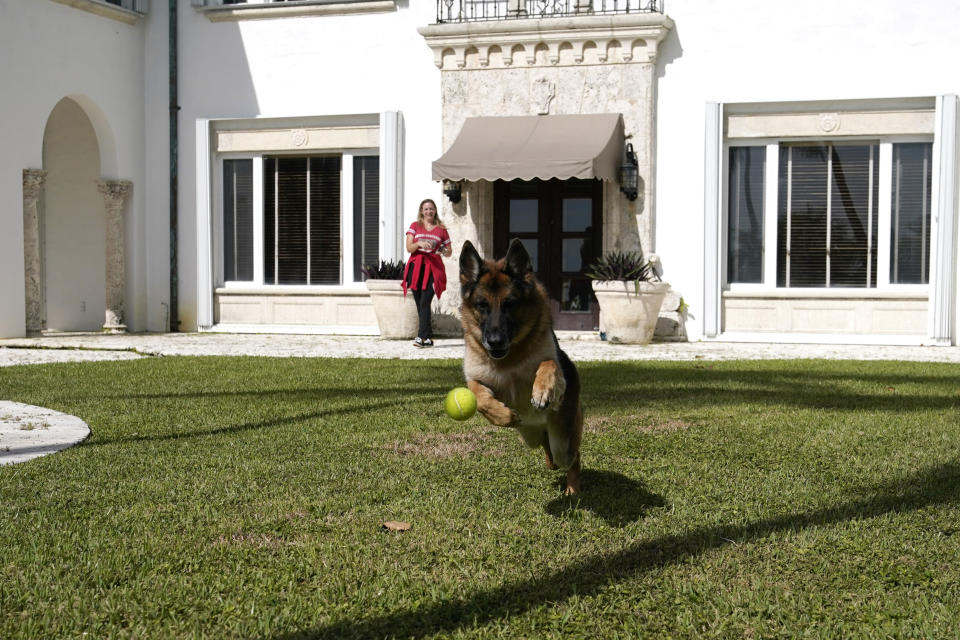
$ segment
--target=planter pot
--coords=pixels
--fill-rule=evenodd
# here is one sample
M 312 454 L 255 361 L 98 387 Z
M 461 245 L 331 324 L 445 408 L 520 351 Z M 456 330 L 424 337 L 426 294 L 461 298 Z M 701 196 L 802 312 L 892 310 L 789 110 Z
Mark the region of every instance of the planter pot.
M 415 303 L 412 295 L 403 296 L 402 280 L 366 280 L 366 285 L 370 293 L 381 336 L 386 339 L 412 339 L 418 334 L 418 316 Z
M 664 282 L 593 281 L 592 286 L 600 307 L 600 327 L 606 334 L 608 342 L 627 344 L 648 344 L 653 337 L 661 307 L 670 285 Z

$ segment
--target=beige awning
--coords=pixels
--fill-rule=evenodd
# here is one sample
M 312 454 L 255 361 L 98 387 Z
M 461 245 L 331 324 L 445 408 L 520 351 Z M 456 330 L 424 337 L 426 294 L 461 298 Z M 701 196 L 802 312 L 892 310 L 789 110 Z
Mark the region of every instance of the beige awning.
M 448 151 L 432 164 L 433 180 L 484 180 L 597 178 L 614 181 L 621 161 L 624 145 L 623 121 L 621 114 L 579 114 L 573 115 L 482 117 L 468 118 Z

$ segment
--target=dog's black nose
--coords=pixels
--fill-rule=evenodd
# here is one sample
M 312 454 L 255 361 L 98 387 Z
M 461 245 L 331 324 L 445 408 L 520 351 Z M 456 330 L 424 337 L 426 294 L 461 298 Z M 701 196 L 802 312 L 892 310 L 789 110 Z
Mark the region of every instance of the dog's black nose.
M 499 331 L 494 330 L 485 333 L 483 343 L 484 347 L 493 358 L 498 359 L 503 358 L 508 352 L 510 345 L 509 337 Z

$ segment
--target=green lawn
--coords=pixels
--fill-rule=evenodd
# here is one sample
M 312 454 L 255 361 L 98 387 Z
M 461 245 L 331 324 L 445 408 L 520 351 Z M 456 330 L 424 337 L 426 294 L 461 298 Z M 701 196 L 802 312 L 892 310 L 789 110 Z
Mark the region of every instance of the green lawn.
M 468 638 L 804 637 L 829 638 L 957 638 L 960 618 L 960 366 L 923 363 L 791 362 L 580 363 L 586 416 L 583 492 L 579 500 L 562 497 L 562 473 L 545 470 L 541 454 L 525 448 L 516 433 L 491 427 L 478 417 L 457 424 L 441 412 L 444 392 L 462 382 L 458 361 L 403 361 L 171 357 L 133 361 L 0 368 L 0 397 L 80 415 L 94 431 L 88 442 L 63 452 L 0 470 L 0 638 Z M 407 532 L 386 532 L 380 524 L 391 519 L 412 524 Z

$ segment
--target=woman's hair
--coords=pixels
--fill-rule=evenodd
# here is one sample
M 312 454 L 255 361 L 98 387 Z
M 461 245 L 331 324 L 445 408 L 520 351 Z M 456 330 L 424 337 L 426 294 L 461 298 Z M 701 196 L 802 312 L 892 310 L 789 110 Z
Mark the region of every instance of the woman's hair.
M 439 209 L 433 199 L 427 198 L 422 200 L 418 207 L 417 222 L 422 225 L 423 223 L 423 217 L 422 210 L 424 205 L 428 203 L 432 204 L 437 212 L 436 219 L 436 225 L 442 228 L 446 228 L 440 218 Z

